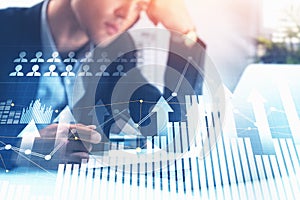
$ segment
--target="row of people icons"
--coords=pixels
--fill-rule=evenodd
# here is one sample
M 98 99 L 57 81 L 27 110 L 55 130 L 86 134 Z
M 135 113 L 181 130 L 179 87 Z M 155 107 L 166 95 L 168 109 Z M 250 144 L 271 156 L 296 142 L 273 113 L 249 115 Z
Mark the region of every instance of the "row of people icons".
M 56 70 L 56 66 L 54 65 L 50 65 L 49 67 L 49 71 L 45 72 L 42 76 L 50 77 L 55 76 L 59 76 L 59 73 L 54 70 Z M 78 72 L 77 76 L 93 76 L 93 73 L 88 70 L 90 70 L 90 66 L 89 65 L 85 65 L 82 67 L 82 71 Z M 72 73 L 73 67 L 72 65 L 67 65 L 65 69 L 66 71 L 61 73 L 60 76 L 64 77 L 68 76 L 69 77 L 73 77 L 77 75 L 73 72 Z M 116 71 L 112 73 L 112 76 L 127 76 L 126 72 L 123 72 L 124 68 L 124 66 L 123 65 L 119 65 L 116 67 Z M 10 73 L 9 76 L 25 76 L 23 72 L 22 71 L 22 65 L 18 65 L 15 67 L 15 71 Z M 39 70 L 39 65 L 35 65 L 32 67 L 32 71 L 27 73 L 26 76 L 41 76 L 41 73 L 37 70 Z M 110 73 L 106 72 L 106 65 L 101 65 L 100 67 L 100 71 L 96 73 L 95 72 L 95 76 L 110 76 Z
M 68 54 L 68 58 L 63 59 L 63 60 L 59 57 L 59 53 L 55 51 L 54 53 L 53 51 L 51 58 L 47 59 L 42 58 L 43 54 L 41 51 L 36 52 L 35 57 L 29 60 L 26 58 L 27 52 L 23 51 L 19 53 L 19 57 L 15 59 L 14 58 L 14 63 L 24 63 L 28 62 L 35 63 L 41 63 L 45 62 L 54 63 L 58 63 L 62 62 L 67 63 L 74 63 L 78 62 L 78 60 L 75 56 L 75 52 L 69 52 Z M 122 57 L 123 53 L 119 51 L 118 58 L 114 61 L 119 62 L 143 62 L 142 53 L 138 51 L 134 54 L 132 58 L 128 59 Z M 80 62 L 84 62 L 86 63 L 90 62 L 94 62 L 93 56 L 92 52 L 89 51 L 85 53 L 85 57 L 79 60 Z M 111 61 L 108 56 L 107 52 L 102 52 L 100 58 L 95 61 L 97 62 L 108 63 L 112 62 Z

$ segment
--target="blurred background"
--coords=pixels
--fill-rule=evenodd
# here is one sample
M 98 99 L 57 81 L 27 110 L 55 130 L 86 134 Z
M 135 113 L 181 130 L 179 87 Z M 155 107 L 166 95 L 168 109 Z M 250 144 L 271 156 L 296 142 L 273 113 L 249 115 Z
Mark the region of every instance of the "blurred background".
M 207 51 L 210 58 L 216 66 L 225 85 L 233 92 L 243 72 L 248 65 L 252 63 L 300 64 L 300 52 L 299 48 L 300 34 L 300 0 L 208 0 L 186 0 L 186 4 L 197 28 L 198 34 L 203 41 L 207 44 Z M 16 6 L 21 7 L 29 7 L 41 1 L 42 0 L 2 0 L 0 3 L 0 8 Z M 153 27 L 153 24 L 144 16 L 134 28 L 147 27 Z

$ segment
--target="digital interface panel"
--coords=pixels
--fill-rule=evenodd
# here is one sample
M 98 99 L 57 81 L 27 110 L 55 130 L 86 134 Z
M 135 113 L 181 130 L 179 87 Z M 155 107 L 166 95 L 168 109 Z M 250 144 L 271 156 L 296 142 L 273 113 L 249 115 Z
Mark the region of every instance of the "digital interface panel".
M 35 52 L 35 58 L 27 57 L 26 51 L 21 51 L 12 62 L 11 72 L 6 75 L 10 82 L 1 82 L 0 87 L 6 89 L 8 98 L 4 97 L 0 102 L 0 152 L 2 170 L 0 174 L 1 193 L 6 199 L 33 198 L 59 199 L 74 198 L 100 199 L 141 198 L 149 199 L 158 198 L 234 198 L 247 199 L 271 197 L 275 199 L 295 198 L 299 192 L 299 155 L 300 151 L 298 131 L 300 127 L 297 89 L 300 87 L 297 81 L 300 71 L 298 68 L 251 65 L 244 74 L 233 94 L 224 86 L 214 72 L 212 62 L 205 63 L 205 79 L 198 60 L 189 55 L 181 55 L 177 52 L 171 52 L 178 57 L 176 63 L 182 71 L 176 71 L 176 66 L 168 66 L 152 61 L 170 52 L 150 46 L 137 49 L 129 49 L 113 53 L 108 49 L 96 49 L 84 53 L 80 61 L 72 51 L 62 58 L 54 51 L 49 58 L 43 56 L 43 52 Z M 95 130 L 101 134 L 101 141 L 94 145 L 88 159 L 82 159 L 69 163 L 62 159 L 61 154 L 65 140 L 75 145 L 81 142 L 86 149 L 90 147 L 84 143 L 88 138 L 80 133 L 80 129 L 69 128 L 80 123 L 87 123 L 95 126 Z M 154 70 L 154 75 L 161 76 L 161 66 L 172 76 L 163 83 L 152 81 L 150 85 L 147 77 L 139 76 L 144 69 L 149 73 L 149 66 Z M 43 129 L 52 123 L 56 124 L 56 135 L 50 135 L 45 142 Z M 37 92 L 38 96 L 32 96 L 30 92 L 37 84 L 47 89 Z M 23 96 L 12 98 L 18 88 Z M 57 96 L 47 96 L 53 91 L 57 92 Z M 67 125 L 68 135 L 59 135 L 66 130 Z M 200 82 L 193 82 L 200 76 Z M 197 77 L 190 80 L 196 72 Z M 42 81 L 36 82 L 38 76 Z M 10 164 L 15 162 L 19 167 Z M 66 89 L 59 91 L 62 86 Z

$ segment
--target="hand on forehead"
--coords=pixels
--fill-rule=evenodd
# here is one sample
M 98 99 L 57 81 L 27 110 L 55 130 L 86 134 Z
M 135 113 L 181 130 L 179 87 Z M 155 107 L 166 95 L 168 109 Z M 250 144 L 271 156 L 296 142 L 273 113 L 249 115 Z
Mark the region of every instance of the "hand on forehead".
M 137 5 L 140 10 L 147 10 L 148 7 L 151 1 L 152 0 L 132 0 L 134 4 L 135 3 Z

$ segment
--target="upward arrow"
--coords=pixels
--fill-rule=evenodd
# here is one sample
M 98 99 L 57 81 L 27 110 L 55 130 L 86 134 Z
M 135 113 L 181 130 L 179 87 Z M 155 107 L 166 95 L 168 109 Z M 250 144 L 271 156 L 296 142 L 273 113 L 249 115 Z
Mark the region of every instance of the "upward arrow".
M 157 134 L 160 135 L 166 135 L 167 133 L 167 125 L 169 121 L 169 112 L 174 112 L 172 108 L 171 108 L 166 100 L 165 100 L 162 96 L 154 107 L 151 112 L 153 113 L 156 112 L 157 114 Z
M 22 138 L 22 140 L 21 144 L 20 149 L 25 150 L 32 150 L 33 144 L 36 137 L 40 137 L 40 134 L 36 125 L 33 119 L 28 124 L 17 137 Z
M 32 119 L 27 125 L 21 132 L 17 137 L 22 139 L 20 147 L 20 152 L 24 152 L 27 155 L 31 154 L 32 148 L 33 150 L 33 145 L 36 137 L 40 137 L 40 134 L 34 120 Z M 20 153 L 17 158 L 17 163 L 19 164 L 25 161 L 22 155 Z
M 103 126 L 104 124 L 105 116 L 108 116 L 109 114 L 109 113 L 106 107 L 100 99 L 93 108 L 88 114 L 88 115 L 92 117 L 92 124 L 98 126 Z
M 224 119 L 224 123 L 222 124 L 223 132 L 226 137 L 233 138 L 237 138 L 237 131 L 235 122 L 234 113 L 233 112 L 234 108 L 232 104 L 232 97 L 233 95 L 229 89 L 224 85 L 225 98 L 226 106 Z
M 256 121 L 256 125 L 258 129 L 260 139 L 263 153 L 268 154 L 274 154 L 275 152 L 274 146 L 273 144 L 272 137 L 267 117 L 265 110 L 264 104 L 266 101 L 260 94 L 257 90 L 253 90 L 250 95 L 248 99 L 248 100 L 252 105 Z
M 185 96 L 186 106 L 187 126 L 188 124 L 189 136 L 190 138 L 194 138 L 200 131 L 201 120 L 200 117 L 200 105 L 198 104 L 196 96 L 192 95 L 194 96 Z M 202 104 L 201 106 L 203 106 Z
M 55 147 L 59 144 L 60 144 L 61 139 L 69 137 L 68 136 L 68 134 L 65 134 L 66 129 L 68 128 L 70 124 L 75 123 L 76 121 L 69 107 L 70 106 L 66 106 L 54 120 L 53 122 L 58 123 L 57 131 L 56 136 L 55 143 Z
M 75 123 L 76 121 L 69 107 L 70 106 L 66 106 L 53 121 L 55 123 L 64 123 L 68 124 L 71 123 Z
M 300 133 L 299 135 L 300 127 L 300 122 L 296 107 L 295 103 L 292 96 L 288 83 L 286 80 L 280 80 L 280 77 L 278 82 L 279 84 L 278 86 L 281 98 L 282 103 L 285 111 L 292 134 L 295 144 L 300 144 Z

